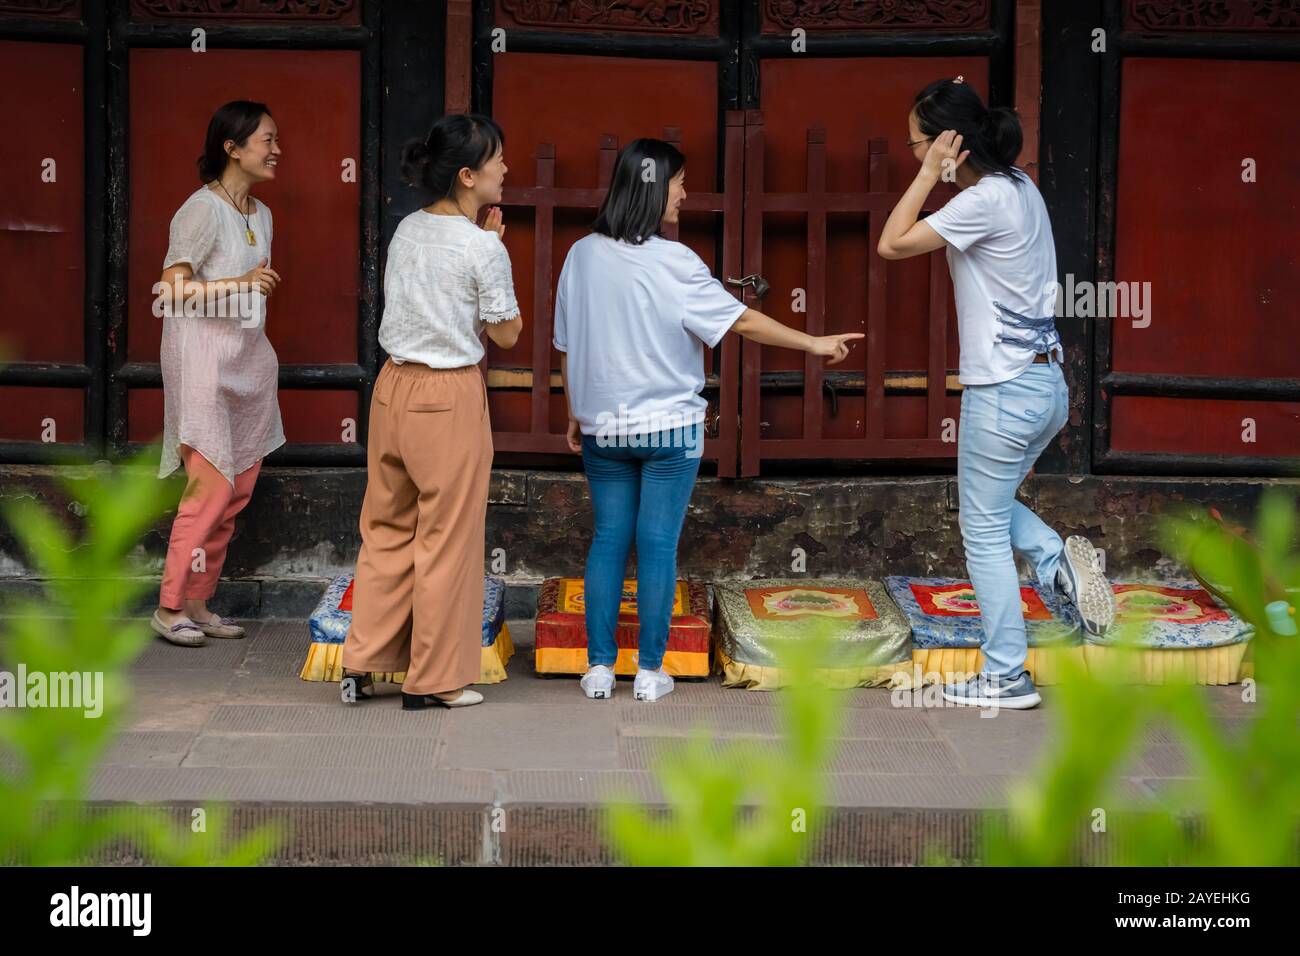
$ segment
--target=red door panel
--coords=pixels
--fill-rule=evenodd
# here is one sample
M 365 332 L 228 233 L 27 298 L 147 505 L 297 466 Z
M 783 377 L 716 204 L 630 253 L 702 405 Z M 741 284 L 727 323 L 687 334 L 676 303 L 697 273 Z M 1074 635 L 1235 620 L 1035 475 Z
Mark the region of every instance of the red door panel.
M 1121 451 L 1144 453 L 1174 453 L 1192 455 L 1295 456 L 1300 446 L 1300 403 L 1146 397 L 1140 396 L 1115 396 L 1112 408 L 1112 448 Z
M 1115 251 L 1115 280 L 1151 283 L 1151 325 L 1136 329 L 1131 319 L 1119 318 L 1114 322 L 1113 365 L 1116 371 L 1235 377 L 1296 377 L 1300 325 L 1300 252 L 1296 240 L 1300 205 L 1295 188 L 1300 179 L 1300 122 L 1296 122 L 1296 89 L 1300 87 L 1300 63 L 1135 58 L 1124 60 L 1122 79 Z M 1256 161 L 1256 182 L 1242 182 L 1244 160 Z
M 716 189 L 715 167 L 718 147 L 717 68 L 713 63 L 585 56 L 504 53 L 494 59 L 493 115 L 506 132 L 507 187 L 535 186 L 537 145 L 545 142 L 555 146 L 554 184 L 558 187 L 594 188 L 598 185 L 600 136 L 611 133 L 620 146 L 640 136 L 663 137 L 665 127 L 679 127 L 688 171 L 688 191 Z M 559 355 L 551 348 L 546 369 L 533 369 L 533 343 L 537 328 L 534 268 L 535 235 L 532 209 L 506 208 L 506 242 L 514 266 L 515 289 L 526 325 L 517 345 L 508 351 L 489 345 L 489 367 L 531 369 L 537 375 L 559 368 Z M 495 387 L 489 393 L 494 432 L 527 432 L 532 398 L 527 390 Z M 550 303 L 569 246 L 587 233 L 596 210 L 556 210 L 551 268 Z M 713 216 L 685 214 L 678 236 L 713 266 L 716 229 Z M 563 395 L 557 390 L 551 394 L 548 419 L 552 433 L 563 433 L 567 419 Z
M 85 285 L 83 79 L 83 51 L 78 45 L 0 41 L 0 104 L 6 121 L 5 145 L 0 153 L 0 299 L 5 304 L 0 324 L 0 361 L 84 362 L 83 320 Z M 38 93 L 32 84 L 39 77 Z
M 868 142 L 875 137 L 888 140 L 888 189 L 901 194 L 916 173 L 917 165 L 907 146 L 907 116 L 916 93 L 932 80 L 961 73 L 987 98 L 987 62 L 979 58 L 794 58 L 763 61 L 764 190 L 802 192 L 807 184 L 806 140 L 808 128 L 825 129 L 826 191 L 864 192 L 868 190 Z M 928 429 L 923 379 L 929 360 L 930 279 L 927 256 L 887 264 L 885 368 L 891 373 L 912 372 L 921 374 L 921 396 L 886 392 L 884 434 L 886 438 L 924 438 Z M 865 331 L 868 302 L 868 269 L 874 253 L 865 214 L 833 213 L 827 217 L 826 333 Z M 793 311 L 794 290 L 807 288 L 806 218 L 798 213 L 764 215 L 763 274 L 773 286 L 761 308 L 793 327 L 803 328 L 804 314 Z M 798 391 L 763 395 L 761 436 L 765 439 L 796 439 L 802 436 L 802 397 Z M 837 396 L 835 413 L 829 398 L 824 402 L 823 433 L 824 438 L 862 438 L 866 432 L 864 400 L 861 393 Z M 947 315 L 946 344 L 948 368 L 958 368 L 958 341 L 951 286 L 945 271 L 942 287 Z M 802 353 L 762 347 L 763 371 L 802 371 L 806 360 Z M 846 361 L 826 372 L 864 372 L 867 352 L 860 342 Z M 944 397 L 944 415 L 957 419 L 959 395 Z
M 1142 316 L 1122 314 L 1111 319 L 1113 372 L 1235 379 L 1293 379 L 1300 375 L 1300 312 L 1300 258 L 1295 241 L 1298 205 L 1294 186 L 1300 179 L 1300 125 L 1293 121 L 1300 62 L 1128 58 L 1123 62 L 1114 263 L 1115 281 L 1149 285 Z M 1121 396 L 1114 397 L 1110 411 L 1111 449 L 1121 451 L 1240 456 L 1288 456 L 1300 448 L 1300 421 L 1295 403 Z M 1243 441 L 1244 419 L 1256 421 L 1256 441 Z M 1242 177 L 1252 164 L 1254 181 Z
M 32 386 L 0 386 L 0 439 L 29 442 L 53 441 L 59 445 L 80 443 L 84 436 L 84 395 L 81 389 Z
M 151 287 L 159 278 L 167 246 L 170 217 L 190 193 L 200 185 L 195 165 L 212 111 L 228 100 L 250 98 L 266 102 L 279 128 L 283 157 L 276 180 L 254 190 L 255 198 L 264 199 L 274 216 L 273 266 L 284 278 L 269 307 L 267 332 L 282 363 L 356 362 L 360 226 L 359 183 L 342 178 L 345 159 L 360 164 L 360 57 L 356 51 L 211 50 L 200 55 L 187 50 L 137 49 L 130 56 L 131 116 L 130 143 L 131 169 L 128 360 L 157 363 L 161 325 L 151 312 Z M 183 77 L 185 96 L 176 96 L 175 87 Z

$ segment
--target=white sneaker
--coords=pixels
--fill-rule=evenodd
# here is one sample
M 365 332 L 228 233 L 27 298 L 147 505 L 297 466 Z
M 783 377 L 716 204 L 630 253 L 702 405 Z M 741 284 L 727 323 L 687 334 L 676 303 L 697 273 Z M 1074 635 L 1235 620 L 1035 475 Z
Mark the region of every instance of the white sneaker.
M 593 665 L 580 680 L 580 685 L 588 698 L 593 699 L 611 699 L 616 681 L 614 672 L 608 665 Z
M 654 701 L 665 696 L 673 690 L 674 684 L 673 678 L 662 669 L 654 671 L 639 669 L 635 676 L 633 686 L 634 700 Z

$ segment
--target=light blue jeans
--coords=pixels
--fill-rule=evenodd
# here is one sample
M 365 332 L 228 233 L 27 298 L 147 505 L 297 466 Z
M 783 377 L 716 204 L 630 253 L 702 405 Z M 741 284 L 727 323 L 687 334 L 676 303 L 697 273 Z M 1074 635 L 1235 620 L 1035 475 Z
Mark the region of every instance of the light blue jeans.
M 1059 364 L 1052 360 L 1049 364 L 1032 364 L 1016 378 L 998 384 L 968 386 L 962 391 L 958 449 L 959 521 L 966 553 L 967 569 L 980 607 L 985 634 L 984 673 L 990 677 L 1013 679 L 1022 672 L 1028 649 L 1014 552 L 1028 558 L 1040 582 L 1053 590 L 1063 547 L 1062 538 L 1015 497 L 1020 485 L 1047 444 L 1062 428 L 1068 417 L 1068 388 Z
M 593 435 L 582 436 L 582 456 L 594 512 L 594 535 L 585 566 L 585 618 L 588 642 L 588 665 L 614 666 L 618 651 L 615 635 L 629 550 L 635 538 L 637 558 L 637 601 L 639 625 L 638 668 L 659 670 L 666 650 L 676 586 L 676 557 L 679 538 L 699 468 L 703 434 L 702 426 L 687 426 L 687 430 L 670 430 L 638 448 L 624 444 L 602 447 Z

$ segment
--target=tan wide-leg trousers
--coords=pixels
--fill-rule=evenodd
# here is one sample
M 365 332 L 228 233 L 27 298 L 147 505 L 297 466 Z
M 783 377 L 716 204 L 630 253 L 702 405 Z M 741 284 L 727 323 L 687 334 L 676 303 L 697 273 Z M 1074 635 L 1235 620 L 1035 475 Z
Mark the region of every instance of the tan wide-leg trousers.
M 438 370 L 412 361 L 398 365 L 389 360 L 380 371 L 372 395 L 368 444 L 368 482 L 360 519 L 362 543 L 356 569 L 352 621 L 344 646 L 343 663 L 348 670 L 366 672 L 406 672 L 405 693 L 443 693 L 469 685 L 479 679 L 485 547 L 485 516 L 493 450 L 485 385 L 478 366 Z

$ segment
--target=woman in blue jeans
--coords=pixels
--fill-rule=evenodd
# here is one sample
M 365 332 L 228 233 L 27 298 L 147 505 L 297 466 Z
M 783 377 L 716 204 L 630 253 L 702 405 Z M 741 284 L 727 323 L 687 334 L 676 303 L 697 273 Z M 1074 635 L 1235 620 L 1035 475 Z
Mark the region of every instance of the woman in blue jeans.
M 1023 144 L 1018 118 L 1009 108 L 988 109 L 960 76 L 930 84 L 918 94 L 908 118 L 909 145 L 921 168 L 882 229 L 877 251 L 888 260 L 922 255 L 945 246 L 958 314 L 962 392 L 958 445 L 959 518 L 969 573 L 981 611 L 985 634 L 983 670 L 971 679 L 945 684 L 944 698 L 956 703 L 1024 709 L 1041 702 L 1031 676 L 1024 668 L 1028 648 L 1014 553 L 1029 559 L 1041 584 L 1058 587 L 1077 607 L 1086 630 L 1100 635 L 1113 623 L 1115 603 L 1095 548 L 1081 535 L 1063 539 L 1015 497 L 1019 485 L 1068 417 L 1068 390 L 1061 368 L 1063 352 L 1055 326 L 1056 264 L 1052 231 L 1045 205 L 1034 183 L 1013 164 Z M 918 221 L 922 205 L 939 179 L 955 182 L 960 192 L 940 210 Z
M 589 235 L 572 245 L 557 287 L 553 344 L 559 352 L 569 412 L 568 448 L 582 455 L 594 512 L 595 533 L 586 564 L 585 581 L 588 669 L 580 684 L 588 698 L 609 699 L 614 690 L 615 632 L 627 560 L 632 541 L 636 540 L 639 631 L 638 668 L 632 685 L 635 699 L 653 701 L 672 691 L 673 679 L 662 669 L 675 587 L 677 543 L 700 462 L 705 411 L 703 349 L 716 347 L 729 329 L 762 344 L 797 349 L 826 357 L 829 365 L 843 360 L 860 333 L 812 337 L 747 307 L 729 293 L 688 246 L 662 237 L 661 224 L 678 222 L 679 208 L 685 197 L 685 158 L 671 143 L 639 138 L 619 152 L 609 189 Z

